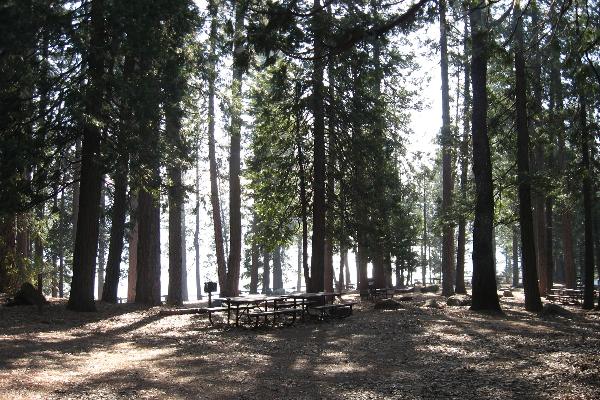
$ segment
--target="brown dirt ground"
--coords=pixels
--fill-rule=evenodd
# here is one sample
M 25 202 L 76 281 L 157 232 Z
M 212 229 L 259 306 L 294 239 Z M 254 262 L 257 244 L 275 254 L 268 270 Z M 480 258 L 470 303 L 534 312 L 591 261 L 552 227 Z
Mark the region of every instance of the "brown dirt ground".
M 600 390 L 600 314 L 569 307 L 572 317 L 543 317 L 523 311 L 521 293 L 501 300 L 505 315 L 489 315 L 471 312 L 465 307 L 427 308 L 424 300 L 438 296 L 418 294 L 400 310 L 386 311 L 374 310 L 371 302 L 360 303 L 354 315 L 343 320 L 298 323 L 294 326 L 258 330 L 210 326 L 204 315 L 160 316 L 160 307 L 143 309 L 133 305 L 99 305 L 98 313 L 75 313 L 65 310 L 65 302 L 55 300 L 41 315 L 35 307 L 0 308 L 0 399 L 188 399 L 555 399 L 596 399 Z

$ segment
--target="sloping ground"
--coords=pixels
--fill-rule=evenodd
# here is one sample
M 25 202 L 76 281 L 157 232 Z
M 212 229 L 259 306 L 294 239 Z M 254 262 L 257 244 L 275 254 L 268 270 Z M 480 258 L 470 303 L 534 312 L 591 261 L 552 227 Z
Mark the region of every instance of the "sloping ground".
M 600 390 L 600 315 L 596 312 L 584 313 L 572 307 L 573 318 L 551 317 L 545 319 L 522 311 L 522 296 L 518 293 L 514 299 L 501 299 L 506 315 L 497 316 L 474 313 L 463 307 L 427 308 L 423 301 L 436 295 L 414 295 L 414 301 L 403 302 L 401 310 L 375 311 L 371 303 L 361 304 L 352 317 L 340 321 L 299 323 L 294 327 L 256 330 L 210 327 L 204 315 L 158 316 L 159 308 L 141 309 L 131 305 L 99 306 L 101 312 L 92 314 L 72 313 L 64 309 L 64 303 L 56 301 L 40 315 L 35 307 L 0 308 L 0 399 L 118 399 L 141 398 L 174 399 L 452 399 L 596 399 Z

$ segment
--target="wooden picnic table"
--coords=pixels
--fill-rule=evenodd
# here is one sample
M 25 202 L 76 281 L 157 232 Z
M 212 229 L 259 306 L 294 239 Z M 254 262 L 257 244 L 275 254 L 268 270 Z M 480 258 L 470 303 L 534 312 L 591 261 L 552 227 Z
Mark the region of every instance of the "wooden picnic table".
M 583 300 L 583 289 L 569 289 L 561 287 L 554 287 L 549 290 L 549 294 L 545 298 L 552 301 L 556 300 L 559 301 L 563 304 L 580 304 Z
M 241 296 L 216 298 L 226 305 L 227 317 L 228 325 L 231 320 L 231 314 L 235 313 L 235 325 L 239 326 L 240 318 L 245 315 L 250 318 L 251 311 L 259 309 L 260 314 L 269 313 L 269 306 L 274 311 L 281 310 L 283 305 L 286 303 L 293 308 L 296 308 L 296 301 L 292 302 L 288 302 L 289 296 L 287 295 L 279 295 L 275 296 L 265 295 L 251 295 L 247 296 Z M 283 314 L 286 312 L 278 312 L 276 313 L 270 312 L 270 314 Z M 264 307 L 264 313 L 262 310 Z

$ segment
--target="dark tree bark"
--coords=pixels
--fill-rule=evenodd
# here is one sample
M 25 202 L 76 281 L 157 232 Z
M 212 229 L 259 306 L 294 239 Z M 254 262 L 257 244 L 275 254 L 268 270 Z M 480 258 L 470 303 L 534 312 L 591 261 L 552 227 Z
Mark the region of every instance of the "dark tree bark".
M 106 188 L 103 176 L 102 181 L 102 185 L 100 201 L 100 211 L 99 234 L 98 254 L 97 259 L 98 266 L 97 273 L 97 298 L 102 300 L 102 293 L 105 279 L 106 253 L 106 247 L 107 247 L 105 231 L 106 219 Z
M 584 296 L 583 309 L 592 309 L 594 306 L 594 245 L 593 241 L 592 200 L 592 185 L 589 148 L 590 138 L 587 122 L 587 107 L 584 90 L 584 82 L 577 82 L 579 94 L 579 126 L 580 142 L 582 158 L 581 167 L 583 175 L 582 184 L 582 189 L 584 213 L 584 266 L 583 270 Z
M 512 287 L 519 287 L 519 269 L 518 265 L 519 255 L 519 235 L 518 226 L 514 225 L 512 229 Z
M 531 180 L 529 168 L 529 136 L 527 110 L 526 79 L 524 53 L 522 18 L 519 0 L 516 0 L 514 8 L 515 27 L 515 78 L 517 149 L 517 156 L 519 187 L 519 218 L 521 235 L 522 255 L 523 283 L 525 295 L 525 308 L 529 311 L 540 311 L 542 307 L 537 279 L 536 254 L 535 249 L 533 220 L 531 204 Z
M 132 202 L 132 211 L 130 216 L 130 220 L 133 227 L 129 239 L 129 250 L 128 281 L 127 302 L 134 302 L 136 297 L 137 267 L 137 260 L 139 237 L 138 233 L 139 229 L 138 206 L 137 195 L 133 195 Z
M 102 121 L 102 104 L 105 44 L 104 17 L 104 0 L 91 0 L 91 33 L 88 63 L 89 82 L 85 97 L 85 104 L 86 114 L 90 116 L 84 124 L 82 147 L 81 173 L 79 207 L 73 261 L 73 273 L 70 296 L 67 307 L 72 310 L 79 311 L 95 311 L 94 292 L 94 280 L 99 229 L 100 197 L 102 181 L 102 170 L 100 157 L 101 129 L 94 121 Z
M 356 261 L 357 267 L 357 272 L 358 286 L 359 292 L 361 296 L 367 295 L 369 287 L 368 282 L 367 268 L 368 260 L 364 243 L 364 238 L 359 237 L 359 241 L 357 247 Z
M 13 259 L 15 255 L 16 234 L 15 227 L 15 216 L 11 214 L 0 217 L 0 293 L 5 293 L 9 287 L 8 283 L 8 273 L 9 267 L 13 265 Z
M 373 267 L 373 272 L 374 284 L 376 288 L 382 288 L 386 287 L 386 281 L 384 265 L 384 256 L 383 251 L 381 247 L 377 246 L 373 255 L 372 263 Z
M 221 213 L 221 209 L 218 186 L 218 170 L 216 158 L 215 125 L 215 82 L 217 77 L 216 64 L 217 29 L 218 13 L 218 6 L 216 0 L 210 0 L 208 8 L 211 16 L 209 65 L 208 88 L 208 138 L 210 179 L 212 215 L 214 233 L 219 289 L 224 295 L 227 290 L 227 274 L 225 258 Z
M 335 221 L 334 211 L 335 199 L 335 186 L 334 171 L 336 160 L 335 148 L 336 134 L 335 95 L 334 64 L 334 58 L 331 52 L 327 58 L 328 92 L 327 120 L 328 122 L 327 136 L 328 144 L 327 148 L 326 189 L 326 228 L 325 251 L 324 276 L 324 290 L 327 292 L 332 292 L 335 278 L 333 263 L 333 255 L 334 251 L 333 246 L 333 229 Z M 327 16 L 330 21 L 333 16 L 330 2 L 327 5 Z
M 102 294 L 102 300 L 109 303 L 116 303 L 118 298 L 118 287 L 120 276 L 120 269 L 124 244 L 125 224 L 127 209 L 128 162 L 129 158 L 128 152 L 123 148 L 123 152 L 118 157 L 117 168 L 113 176 L 114 186 L 113 204 L 112 213 L 108 255 L 105 281 Z
M 196 294 L 196 300 L 202 300 L 202 290 L 200 268 L 200 238 L 199 240 L 200 232 L 200 170 L 199 143 L 197 143 L 196 148 L 197 149 L 196 156 L 195 181 L 195 225 L 194 240 L 195 262 L 195 272 Z
M 188 287 L 187 258 L 187 246 L 186 233 L 187 231 L 186 226 L 186 222 L 185 199 L 181 206 L 181 249 L 182 255 L 181 274 L 182 299 L 184 302 L 189 300 Z
M 427 208 L 426 185 L 426 178 L 423 174 L 423 233 L 421 251 L 421 256 L 422 268 L 421 272 L 422 276 L 422 285 L 425 286 L 426 284 L 427 264 L 428 266 L 427 257 L 427 245 L 428 241 L 427 228 Z
M 301 134 L 301 125 L 302 111 L 300 105 L 300 98 L 301 94 L 300 84 L 297 82 L 295 90 L 295 105 L 296 109 L 295 124 L 295 129 L 299 175 L 300 197 L 302 228 L 302 263 L 304 274 L 305 284 L 306 290 L 309 290 L 311 277 L 308 262 L 308 208 L 309 206 L 308 201 L 305 166 L 305 158 L 303 148 L 303 142 Z
M 270 264 L 271 254 L 265 250 L 264 249 L 263 260 L 263 284 L 261 293 L 264 294 L 269 294 L 271 293 L 270 282 L 270 277 L 271 273 L 270 268 Z
M 35 236 L 34 243 L 34 257 L 35 271 L 37 275 L 37 289 L 39 294 L 43 295 L 43 284 L 45 271 L 44 254 L 44 247 L 41 236 L 39 234 Z M 42 204 L 37 207 L 36 214 L 38 221 L 42 221 L 44 218 L 44 205 Z
M 351 283 L 350 273 L 348 259 L 348 250 L 344 248 L 344 251 L 342 255 L 345 271 L 346 282 L 346 289 L 350 289 Z
M 283 276 L 281 256 L 282 249 L 278 245 L 273 253 L 273 290 L 277 293 L 283 289 Z
M 442 153 L 442 258 L 442 296 L 452 296 L 454 293 L 454 223 L 451 217 L 453 189 L 454 185 L 452 173 L 452 135 L 450 123 L 450 105 L 449 94 L 448 61 L 447 35 L 446 16 L 447 6 L 445 0 L 439 0 L 440 24 L 440 41 L 441 63 L 442 99 L 442 126 L 441 131 Z
M 77 137 L 75 144 L 75 162 L 73 166 L 73 180 L 74 182 L 72 190 L 73 190 L 72 201 L 73 201 L 72 206 L 72 242 L 75 243 L 76 237 L 77 228 L 79 211 L 80 193 L 81 169 L 81 153 L 82 141 L 81 137 Z
M 346 287 L 346 285 L 344 275 L 344 266 L 345 268 L 344 258 L 347 253 L 347 250 L 341 247 L 340 252 L 340 258 L 339 269 L 340 267 L 338 278 L 338 282 L 337 280 L 338 286 L 337 288 L 339 292 L 340 291 Z
M 233 296 L 239 295 L 239 285 L 242 239 L 241 211 L 240 160 L 241 134 L 242 82 L 244 70 L 243 60 L 245 52 L 243 40 L 244 21 L 247 1 L 235 1 L 234 54 L 232 89 L 231 130 L 231 141 L 229 165 L 230 169 L 229 176 L 230 202 L 230 247 L 227 276 L 227 294 Z
M 302 277 L 303 255 L 303 242 L 302 238 L 299 238 L 297 245 L 297 274 L 296 291 L 299 292 L 301 291 L 302 283 Z
M 59 272 L 58 263 L 58 249 L 55 247 L 52 251 L 51 261 L 52 265 L 51 278 L 51 296 L 54 298 L 58 297 L 58 276 Z M 53 211 L 59 210 L 58 203 L 58 189 L 55 185 L 54 189 L 53 203 L 52 207 Z M 0 233 L 0 281 L 2 280 L 2 273 L 1 271 L 2 255 L 1 245 L 2 237 Z M 60 214 L 59 216 L 59 220 L 56 224 L 60 226 Z M 0 283 L 0 292 L 2 292 L 1 287 L 2 284 Z M 0 227 L 2 223 L 0 218 Z
M 59 210 L 59 218 L 58 259 L 59 264 L 58 289 L 58 294 L 59 298 L 64 298 L 64 288 L 65 268 L 64 263 L 65 259 L 64 254 L 64 240 L 66 228 L 65 225 L 65 218 L 66 210 L 65 193 L 64 188 L 61 191 L 61 196 Z
M 182 231 L 182 214 L 183 198 L 182 171 L 180 165 L 169 167 L 168 175 L 169 173 L 170 183 L 168 190 L 169 214 L 169 275 L 167 303 L 170 305 L 180 305 L 183 303 L 182 290 L 182 268 L 183 264 Z M 169 120 L 167 117 L 167 130 L 175 128 L 169 127 Z
M 160 207 L 158 199 L 153 198 L 152 194 L 142 188 L 138 193 L 138 205 L 137 209 L 138 225 L 137 265 L 135 302 L 138 303 L 152 306 L 161 304 L 160 276 Z M 155 175 L 159 172 L 155 170 Z
M 178 151 L 182 146 L 182 127 L 183 111 L 180 104 L 183 98 L 185 83 L 183 79 L 180 60 L 174 50 L 169 50 L 169 60 L 166 67 L 164 92 L 167 92 L 167 98 L 164 105 L 166 137 L 170 144 L 175 149 L 174 160 L 171 160 L 167 168 L 169 180 L 168 191 L 169 217 L 169 274 L 167 304 L 172 305 L 181 305 L 183 301 L 183 281 L 182 272 L 184 267 L 183 258 L 184 249 L 182 245 L 183 240 L 182 235 L 183 230 L 182 217 L 183 219 L 184 189 L 182 179 L 183 172 L 182 161 L 183 155 Z
M 258 244 L 253 236 L 251 247 L 251 251 L 250 282 L 249 290 L 250 294 L 258 294 L 258 276 L 259 264 L 260 250 Z M 253 235 L 256 231 L 256 216 L 254 216 L 252 223 L 252 229 Z
M 551 80 L 551 97 L 550 101 L 553 105 L 553 123 L 558 130 L 558 139 L 557 166 L 559 171 L 565 171 L 567 167 L 564 120 L 562 116 L 563 108 L 563 91 L 561 79 L 560 46 L 560 42 L 554 34 L 551 43 L 551 70 L 550 74 Z M 561 234 L 564 262 L 564 283 L 567 288 L 572 289 L 576 288 L 576 278 L 573 245 L 573 239 L 572 212 L 568 205 L 562 203 L 558 208 L 557 213 L 561 223 Z
M 392 273 L 391 256 L 389 252 L 384 253 L 383 261 L 385 280 L 385 287 L 389 288 L 393 287 L 392 277 Z
M 480 310 L 501 311 L 497 294 L 493 248 L 492 244 L 494 209 L 492 171 L 487 124 L 487 114 L 488 104 L 486 87 L 487 83 L 487 39 L 488 33 L 484 13 L 484 7 L 486 3 L 477 2 L 477 6 L 470 13 L 472 51 L 471 65 L 473 102 L 472 120 L 473 171 L 475 180 L 476 193 L 475 216 L 473 232 L 473 257 L 472 310 Z
M 312 98 L 313 128 L 313 144 L 314 148 L 313 157 L 313 225 L 310 287 L 308 290 L 312 292 L 319 292 L 324 290 L 325 234 L 326 229 L 325 218 L 326 209 L 325 198 L 325 138 L 324 115 L 323 86 L 324 61 L 323 28 L 323 13 L 319 0 L 314 0 L 311 27 L 313 34 L 314 55 L 312 77 L 312 85 L 313 89 Z
M 470 88 L 471 82 L 470 65 L 468 60 L 469 50 L 468 46 L 469 28 L 468 18 L 464 18 L 464 24 L 463 51 L 465 59 L 463 64 L 464 70 L 463 104 L 463 133 L 460 148 L 460 163 L 461 167 L 460 188 L 460 194 L 462 207 L 465 207 L 467 202 L 467 192 L 469 157 L 470 110 L 471 102 L 471 95 Z M 464 278 L 465 255 L 466 239 L 466 221 L 465 212 L 461 209 L 458 220 L 457 255 L 455 292 L 461 294 L 465 294 L 466 290 Z
M 549 277 L 547 273 L 547 264 L 553 260 L 547 260 L 547 235 L 545 202 L 546 196 L 544 188 L 537 184 L 532 193 L 532 197 L 534 212 L 533 222 L 534 224 L 534 237 L 536 249 L 536 262 L 539 281 L 539 290 L 541 295 L 545 296 L 550 288 L 549 281 Z M 538 32 L 540 24 L 539 17 L 539 12 L 536 1 L 534 0 L 528 4 L 531 14 L 532 48 L 528 49 L 531 53 L 528 58 L 532 61 L 531 64 L 532 75 L 531 84 L 533 91 L 533 101 L 531 109 L 530 118 L 528 121 L 531 127 L 531 133 L 535 135 L 535 121 L 541 119 L 542 107 L 541 60 L 541 52 L 539 46 L 540 41 Z M 546 174 L 546 167 L 544 164 L 544 147 L 541 141 L 537 140 L 533 150 L 533 169 L 537 174 L 542 176 Z M 541 130 L 542 129 L 538 129 L 538 137 Z

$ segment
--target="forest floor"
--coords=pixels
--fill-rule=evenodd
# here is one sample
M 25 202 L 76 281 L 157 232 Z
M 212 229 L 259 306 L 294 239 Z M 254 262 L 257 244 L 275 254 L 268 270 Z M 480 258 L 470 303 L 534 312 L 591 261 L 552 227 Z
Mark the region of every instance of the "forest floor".
M 323 322 L 300 322 L 294 326 L 259 330 L 210 326 L 205 315 L 161 316 L 159 307 L 145 309 L 132 305 L 99 305 L 98 313 L 77 313 L 66 311 L 64 302 L 56 300 L 40 314 L 35 307 L 0 307 L 0 399 L 119 399 L 140 398 L 173 399 L 554 399 L 596 399 L 600 390 L 600 312 L 584 312 L 574 307 L 567 307 L 572 315 L 544 317 L 524 311 L 522 293 L 516 292 L 515 298 L 502 298 L 503 315 L 491 315 L 472 312 L 466 307 L 428 308 L 424 300 L 441 297 L 431 294 L 416 294 L 397 311 L 374 310 L 372 302 L 362 302 L 350 318 Z

